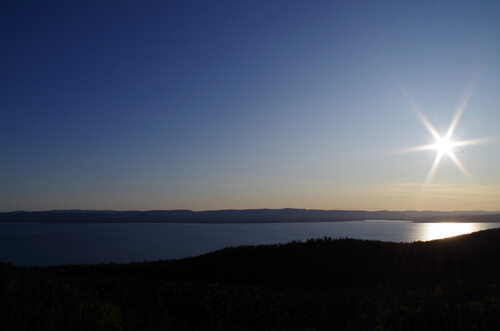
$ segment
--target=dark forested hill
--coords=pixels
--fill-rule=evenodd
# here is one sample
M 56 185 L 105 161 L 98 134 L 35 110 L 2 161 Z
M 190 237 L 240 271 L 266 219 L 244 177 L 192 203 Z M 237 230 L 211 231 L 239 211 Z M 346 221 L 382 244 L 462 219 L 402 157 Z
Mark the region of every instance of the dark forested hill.
M 18 267 L 0 263 L 0 324 L 2 330 L 276 330 L 330 330 L 335 329 L 358 330 L 374 329 L 399 330 L 446 330 L 495 329 L 500 321 L 500 228 L 462 236 L 428 242 L 403 243 L 327 238 L 277 245 L 233 247 L 191 258 L 120 265 L 114 264 L 42 267 Z

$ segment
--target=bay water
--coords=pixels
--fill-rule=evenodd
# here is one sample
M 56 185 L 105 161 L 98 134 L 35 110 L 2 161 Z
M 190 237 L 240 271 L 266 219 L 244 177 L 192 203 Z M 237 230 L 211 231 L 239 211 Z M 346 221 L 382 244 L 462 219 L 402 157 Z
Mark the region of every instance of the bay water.
M 400 242 L 427 241 L 468 233 L 490 228 L 500 228 L 500 223 L 416 223 L 404 221 L 368 221 L 329 222 L 209 224 L 153 223 L 88 223 L 66 224 L 40 223 L 0 223 L 0 262 L 7 262 L 17 265 L 35 266 L 71 264 L 124 263 L 136 261 L 176 259 L 203 254 L 215 250 L 233 246 L 284 243 L 294 240 L 304 241 L 308 239 L 328 237 L 337 238 L 352 238 Z

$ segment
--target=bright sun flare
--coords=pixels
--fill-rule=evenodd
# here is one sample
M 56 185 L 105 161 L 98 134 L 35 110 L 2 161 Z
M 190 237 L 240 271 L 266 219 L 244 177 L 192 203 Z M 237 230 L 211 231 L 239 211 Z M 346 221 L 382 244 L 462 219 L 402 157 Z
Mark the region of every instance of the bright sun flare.
M 446 133 L 444 136 L 440 135 L 427 119 L 419 108 L 407 94 L 407 96 L 414 110 L 421 121 L 435 140 L 435 144 L 424 145 L 411 148 L 404 150 L 408 152 L 430 150 L 435 150 L 437 153 L 433 163 L 428 173 L 425 183 L 429 183 L 434 176 L 443 156 L 445 155 L 449 157 L 466 178 L 470 180 L 470 175 L 465 167 L 455 154 L 455 148 L 458 147 L 482 143 L 492 139 L 487 138 L 458 141 L 453 141 L 452 137 L 456 127 L 464 111 L 472 92 L 470 89 L 464 96 L 461 101 Z
M 449 139 L 445 137 L 445 138 L 438 137 L 440 138 L 436 139 L 436 143 L 433 145 L 436 150 L 441 154 L 451 155 L 452 151 L 453 151 L 454 143 Z

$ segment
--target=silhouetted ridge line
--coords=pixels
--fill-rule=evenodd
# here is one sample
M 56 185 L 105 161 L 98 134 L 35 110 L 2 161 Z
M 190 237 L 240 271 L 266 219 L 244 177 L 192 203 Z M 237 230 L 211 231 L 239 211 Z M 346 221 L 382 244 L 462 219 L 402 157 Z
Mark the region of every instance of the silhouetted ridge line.
M 103 265 L 84 267 L 55 267 L 66 272 L 83 272 L 100 273 L 110 269 L 120 272 L 138 272 L 137 276 L 176 280 L 207 281 L 216 282 L 223 281 L 271 286 L 330 287 L 376 284 L 391 284 L 395 282 L 414 282 L 421 283 L 466 280 L 500 279 L 500 266 L 496 257 L 500 256 L 500 228 L 481 231 L 466 235 L 426 242 L 400 243 L 345 238 L 341 239 L 324 238 L 320 239 L 311 239 L 305 242 L 294 241 L 284 244 L 230 247 L 195 257 L 174 260 L 126 264 L 119 267 L 115 265 Z
M 0 262 L 0 319 L 5 330 L 229 330 L 375 330 L 450 330 L 497 329 L 500 321 L 500 265 L 498 261 L 500 250 L 500 228 L 462 236 L 428 242 L 394 243 L 364 240 L 323 238 L 277 245 L 245 246 L 224 249 L 197 257 L 174 260 L 137 263 L 40 267 L 18 267 Z
M 165 273 L 161 276 L 183 279 L 255 283 L 276 286 L 328 286 L 387 283 L 406 281 L 428 282 L 445 281 L 454 281 L 464 279 L 491 279 L 500 278 L 500 265 L 494 257 L 500 256 L 500 228 L 487 230 L 455 237 L 427 242 L 399 243 L 352 239 L 312 239 L 305 242 L 292 242 L 285 244 L 250 246 L 227 248 L 200 256 L 167 263 Z M 162 262 L 158 262 L 157 266 L 161 269 Z

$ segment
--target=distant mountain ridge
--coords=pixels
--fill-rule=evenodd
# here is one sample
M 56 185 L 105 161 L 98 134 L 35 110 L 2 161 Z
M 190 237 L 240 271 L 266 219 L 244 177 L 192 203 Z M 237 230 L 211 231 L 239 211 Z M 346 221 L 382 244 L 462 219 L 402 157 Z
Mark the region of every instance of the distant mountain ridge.
M 175 210 L 127 211 L 99 210 L 57 210 L 30 212 L 22 211 L 0 213 L 0 222 L 31 222 L 54 223 L 187 223 L 274 223 L 297 222 L 325 222 L 371 220 L 402 220 L 420 222 L 444 222 L 448 221 L 463 222 L 500 222 L 500 212 L 476 211 L 453 211 L 449 212 L 437 211 L 418 211 L 414 210 L 404 211 L 389 211 L 385 210 L 375 211 L 302 209 L 286 208 L 284 209 L 274 209 L 214 210 L 205 211 Z

